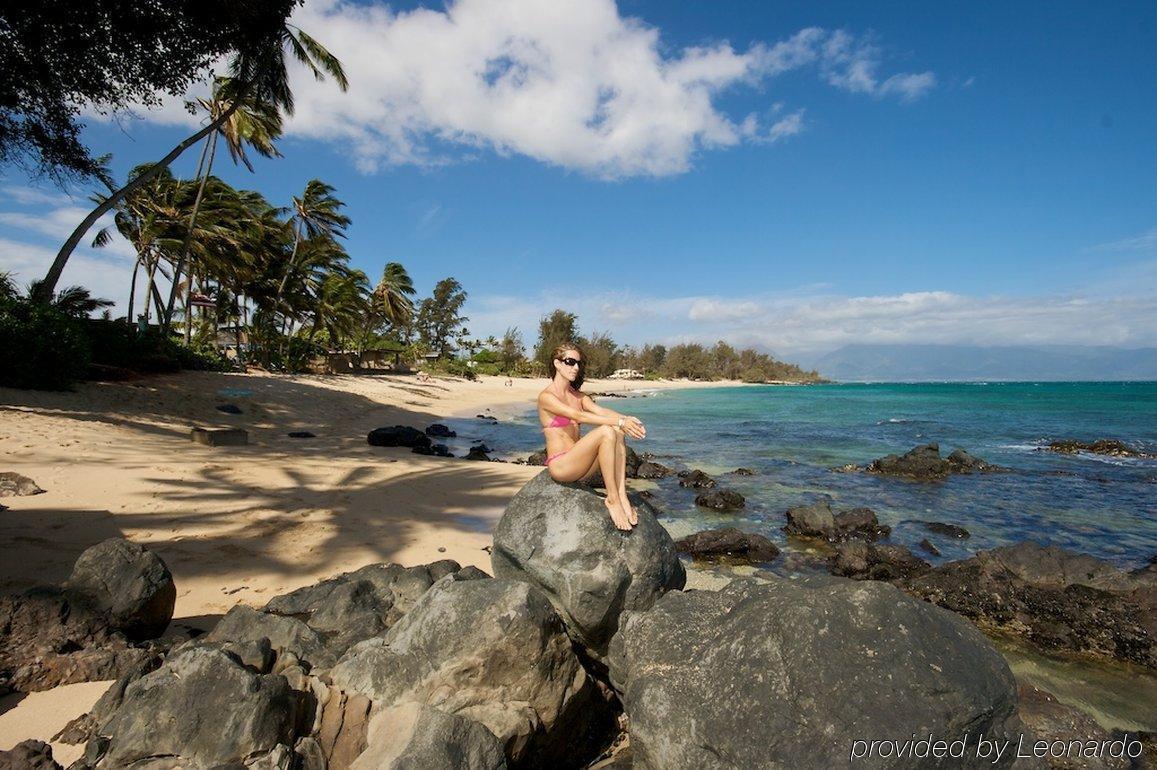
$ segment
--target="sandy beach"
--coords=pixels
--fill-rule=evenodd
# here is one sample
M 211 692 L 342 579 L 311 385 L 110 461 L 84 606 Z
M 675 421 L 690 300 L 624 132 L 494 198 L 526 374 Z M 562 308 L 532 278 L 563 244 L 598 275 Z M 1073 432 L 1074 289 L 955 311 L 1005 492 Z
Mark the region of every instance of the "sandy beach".
M 418 456 L 405 449 L 369 447 L 365 434 L 377 427 L 400 424 L 423 428 L 439 419 L 483 413 L 502 419 L 529 409 L 546 380 L 482 377 L 476 382 L 441 377 L 420 383 L 414 376 L 295 376 L 188 372 L 118 383 L 88 383 L 67 394 L 0 389 L 0 469 L 30 476 L 46 493 L 2 500 L 10 509 L 0 512 L 0 589 L 10 592 L 65 579 L 82 550 L 109 537 L 125 537 L 158 552 L 172 570 L 178 592 L 173 626 L 209 627 L 234 604 L 262 605 L 273 596 L 373 562 L 419 564 L 447 558 L 489 571 L 490 533 L 512 495 L 540 469 L 526 466 Z M 87 710 L 104 688 L 79 685 L 21 699 L 16 694 L 0 701 L 0 751 L 28 738 L 49 739 L 67 720 Z M 249 430 L 249 446 L 210 448 L 190 441 L 192 427 L 241 427 Z M 728 383 L 588 381 L 586 392 L 716 386 Z M 65 764 L 81 747 L 57 746 L 57 758 Z M 243 414 L 230 416 L 215 407 L 235 403 Z M 315 439 L 289 438 L 291 431 L 310 431 Z

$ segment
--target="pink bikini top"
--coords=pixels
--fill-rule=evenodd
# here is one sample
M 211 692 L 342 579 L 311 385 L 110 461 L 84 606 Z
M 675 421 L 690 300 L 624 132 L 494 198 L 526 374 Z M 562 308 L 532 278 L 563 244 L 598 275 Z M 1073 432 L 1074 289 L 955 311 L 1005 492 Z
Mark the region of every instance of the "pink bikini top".
M 560 415 L 556 415 L 547 426 L 549 428 L 564 428 L 568 427 L 572 424 L 578 424 L 570 418 Z

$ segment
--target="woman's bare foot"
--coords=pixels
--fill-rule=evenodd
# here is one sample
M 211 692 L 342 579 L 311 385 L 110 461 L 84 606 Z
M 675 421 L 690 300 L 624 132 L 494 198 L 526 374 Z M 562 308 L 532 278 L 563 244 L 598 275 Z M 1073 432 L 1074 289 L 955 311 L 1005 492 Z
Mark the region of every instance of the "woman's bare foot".
M 627 495 L 624 489 L 621 495 L 621 504 L 627 514 L 627 520 L 632 527 L 638 524 L 638 517 L 636 512 L 630 503 Z
M 610 516 L 616 527 L 620 530 L 628 531 L 632 529 L 628 516 L 621 505 L 607 497 L 604 501 L 610 512 Z

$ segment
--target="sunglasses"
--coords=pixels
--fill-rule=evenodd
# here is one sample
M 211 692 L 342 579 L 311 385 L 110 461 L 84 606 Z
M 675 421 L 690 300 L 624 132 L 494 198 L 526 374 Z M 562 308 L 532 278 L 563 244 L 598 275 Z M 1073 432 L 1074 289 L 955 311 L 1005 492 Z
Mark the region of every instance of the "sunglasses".
M 566 366 L 578 366 L 583 363 L 581 359 L 577 359 L 570 357 L 565 357 L 567 358 L 557 359 Z

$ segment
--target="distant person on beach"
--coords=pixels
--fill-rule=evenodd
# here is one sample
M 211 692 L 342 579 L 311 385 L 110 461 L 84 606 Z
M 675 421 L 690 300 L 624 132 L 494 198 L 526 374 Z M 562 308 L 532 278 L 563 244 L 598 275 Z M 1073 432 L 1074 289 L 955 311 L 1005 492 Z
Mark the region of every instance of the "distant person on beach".
M 566 343 L 555 349 L 552 359 L 551 383 L 538 396 L 538 412 L 546 442 L 546 465 L 552 478 L 560 482 L 573 482 L 588 477 L 597 469 L 601 471 L 607 493 L 605 502 L 616 527 L 628 532 L 639 520 L 627 497 L 625 484 L 626 466 L 626 436 L 642 440 L 646 435 L 645 427 L 639 419 L 598 405 L 580 390 L 584 379 L 585 355 L 576 344 Z M 595 429 L 580 437 L 580 423 L 596 425 Z

